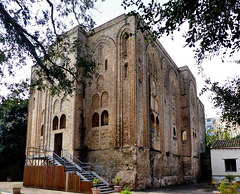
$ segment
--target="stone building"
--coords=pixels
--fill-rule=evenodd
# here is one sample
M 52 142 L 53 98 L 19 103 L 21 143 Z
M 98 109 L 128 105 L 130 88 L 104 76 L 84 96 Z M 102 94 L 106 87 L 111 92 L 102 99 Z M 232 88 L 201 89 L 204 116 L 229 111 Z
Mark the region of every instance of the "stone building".
M 123 178 L 122 183 L 130 185 L 133 189 L 143 189 L 149 187 L 157 187 L 197 179 L 200 174 L 200 151 L 204 128 L 204 107 L 197 96 L 195 79 L 187 66 L 178 68 L 159 41 L 152 43 L 145 43 L 143 34 L 136 30 L 137 23 L 136 18 L 122 15 L 96 28 L 93 36 L 85 37 L 79 32 L 77 27 L 68 32 L 70 37 L 79 37 L 88 45 L 98 64 L 97 68 L 98 76 L 93 78 L 90 86 L 77 85 L 75 93 L 65 99 L 60 96 L 51 97 L 47 91 L 33 91 L 30 96 L 29 107 L 29 114 L 27 138 L 27 147 L 31 146 L 46 145 L 60 155 L 61 149 L 65 149 L 70 153 L 84 161 L 91 162 L 100 168 L 113 178 L 117 176 Z M 78 53 L 72 53 L 73 62 Z M 127 36 L 130 32 L 134 36 Z

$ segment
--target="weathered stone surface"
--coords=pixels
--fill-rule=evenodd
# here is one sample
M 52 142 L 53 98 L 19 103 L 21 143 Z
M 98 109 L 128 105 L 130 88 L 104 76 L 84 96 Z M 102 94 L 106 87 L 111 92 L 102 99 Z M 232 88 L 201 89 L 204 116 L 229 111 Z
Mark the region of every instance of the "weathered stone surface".
M 196 180 L 200 174 L 200 142 L 203 143 L 204 125 L 204 108 L 196 95 L 196 81 L 188 67 L 178 67 L 164 49 L 159 41 L 153 43 L 146 43 L 142 33 L 136 31 L 136 18 L 122 15 L 95 29 L 95 35 L 86 38 L 81 35 L 76 27 L 69 32 L 70 37 L 79 37 L 83 43 L 87 44 L 98 65 L 97 70 L 98 76 L 91 79 L 92 85 L 84 87 L 77 84 L 74 95 L 64 100 L 61 96 L 51 97 L 47 91 L 35 91 L 31 93 L 29 104 L 29 116 L 27 138 L 27 146 L 45 145 L 54 150 L 56 142 L 56 134 L 62 134 L 62 148 L 84 161 L 91 162 L 110 175 L 113 181 L 116 175 L 122 178 L 122 185 L 127 185 L 135 189 L 142 189 L 153 187 L 165 186 L 178 183 L 184 180 Z M 66 116 L 65 127 L 60 129 L 62 115 Z M 57 129 L 53 130 L 53 121 L 55 117 Z M 133 33 L 134 35 L 127 38 L 126 33 Z M 73 61 L 78 53 L 72 53 Z M 41 137 L 41 127 L 45 128 Z

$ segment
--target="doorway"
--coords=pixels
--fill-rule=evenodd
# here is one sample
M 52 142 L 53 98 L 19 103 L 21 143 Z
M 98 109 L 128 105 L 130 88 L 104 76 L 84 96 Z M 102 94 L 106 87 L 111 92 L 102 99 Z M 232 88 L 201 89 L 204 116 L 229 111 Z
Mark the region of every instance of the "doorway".
M 54 152 L 59 156 L 61 156 L 62 144 L 62 133 L 57 133 L 59 134 L 55 134 L 54 143 Z

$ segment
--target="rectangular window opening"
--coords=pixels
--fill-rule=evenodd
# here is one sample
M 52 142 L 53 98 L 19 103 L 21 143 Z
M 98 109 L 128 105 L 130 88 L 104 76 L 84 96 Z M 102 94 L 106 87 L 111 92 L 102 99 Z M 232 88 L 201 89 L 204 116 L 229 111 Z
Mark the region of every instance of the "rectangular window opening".
M 236 172 L 237 171 L 236 168 L 237 170 L 236 165 L 236 159 L 225 159 L 225 171 L 228 172 Z

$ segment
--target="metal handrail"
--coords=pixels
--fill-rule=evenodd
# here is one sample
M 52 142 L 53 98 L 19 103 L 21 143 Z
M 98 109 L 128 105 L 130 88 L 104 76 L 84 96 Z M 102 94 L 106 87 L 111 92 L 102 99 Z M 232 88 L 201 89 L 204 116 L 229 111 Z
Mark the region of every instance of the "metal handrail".
M 80 172 L 84 173 L 84 172 L 89 174 L 92 178 L 92 176 L 89 172 L 91 171 L 91 173 L 95 172 L 97 172 L 93 174 L 96 176 L 96 175 L 99 176 L 102 180 L 102 181 L 107 183 L 103 178 L 98 175 L 99 174 L 104 177 L 108 179 L 108 181 L 110 180 L 110 176 L 109 176 L 103 171 L 98 167 L 88 162 L 89 163 L 84 163 L 82 162 L 71 154 L 66 150 L 62 149 L 62 155 L 63 157 L 58 156 L 54 151 L 50 150 L 50 148 L 45 145 L 39 145 L 41 146 L 36 146 L 28 147 L 27 150 L 27 157 L 29 160 L 32 159 L 36 158 L 37 159 L 42 158 L 40 159 L 46 160 L 47 157 L 52 155 L 53 159 L 54 159 L 63 163 L 63 165 L 66 161 L 63 158 L 61 158 L 64 157 L 72 164 L 74 168 L 74 172 L 76 173 L 76 171 L 80 170 Z M 83 166 L 87 167 L 85 166 L 90 167 L 85 170 Z M 32 160 L 32 164 L 33 166 L 33 162 Z M 39 162 L 38 160 L 38 164 L 39 166 Z
M 66 150 L 64 149 L 62 149 L 62 155 L 64 158 L 65 154 L 65 153 L 70 157 L 66 157 L 68 158 L 74 162 L 75 163 L 74 161 L 78 161 L 76 162 L 81 165 L 78 165 L 85 171 L 94 171 L 101 175 L 102 175 L 107 178 L 108 178 L 108 182 L 110 180 L 110 176 L 108 175 L 98 167 L 89 162 L 85 163 L 82 162 L 75 157 Z M 84 165 L 90 166 L 90 168 L 86 168 L 89 170 L 84 170 L 83 167 L 84 169 Z
M 45 159 L 49 156 L 48 152 L 52 154 L 49 154 L 53 156 L 53 158 L 57 158 L 60 161 L 64 163 L 65 161 L 54 152 L 55 151 L 50 150 L 50 148 L 45 145 L 41 145 L 39 146 L 32 146 L 27 148 L 27 158 L 30 159 L 31 159 L 31 156 L 33 160 L 36 156 L 36 158 L 40 158 L 40 156 L 44 158 Z

